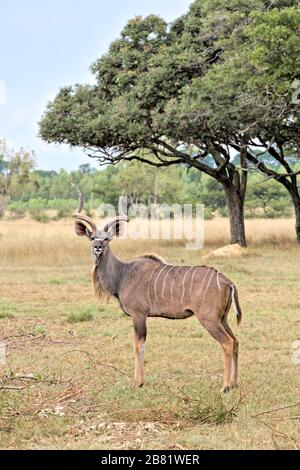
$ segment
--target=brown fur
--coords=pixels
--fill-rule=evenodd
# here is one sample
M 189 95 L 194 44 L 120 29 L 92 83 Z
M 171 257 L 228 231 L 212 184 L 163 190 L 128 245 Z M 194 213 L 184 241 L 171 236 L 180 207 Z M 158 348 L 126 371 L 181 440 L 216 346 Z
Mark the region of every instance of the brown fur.
M 101 282 L 101 280 L 97 273 L 97 265 L 95 265 L 95 266 L 92 273 L 92 279 L 94 290 L 96 297 L 100 300 L 104 300 L 108 301 L 110 299 L 111 295 L 103 286 Z
M 167 262 L 161 257 L 155 254 L 151 254 L 152 253 L 148 254 L 145 254 L 139 257 L 142 258 L 151 259 L 155 261 L 157 261 L 163 264 L 167 264 Z

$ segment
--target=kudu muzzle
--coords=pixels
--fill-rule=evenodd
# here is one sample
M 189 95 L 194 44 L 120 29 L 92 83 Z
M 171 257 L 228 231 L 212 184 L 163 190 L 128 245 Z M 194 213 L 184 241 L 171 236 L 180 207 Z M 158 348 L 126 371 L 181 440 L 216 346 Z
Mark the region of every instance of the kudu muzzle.
M 93 254 L 98 258 L 102 253 L 103 251 L 103 241 L 99 239 L 95 239 L 92 243 Z

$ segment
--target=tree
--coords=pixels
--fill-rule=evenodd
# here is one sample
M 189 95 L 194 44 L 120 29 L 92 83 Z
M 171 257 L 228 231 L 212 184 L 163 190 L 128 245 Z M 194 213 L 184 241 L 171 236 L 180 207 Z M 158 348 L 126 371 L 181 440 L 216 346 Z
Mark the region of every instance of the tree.
M 87 174 L 91 172 L 92 170 L 91 165 L 89 164 L 81 164 L 79 167 L 79 171 L 83 174 Z
M 258 217 L 269 218 L 290 217 L 292 208 L 291 207 L 288 195 L 283 186 L 278 185 L 272 178 L 267 183 L 258 173 L 254 173 L 249 180 L 246 202 L 245 203 L 246 217 Z
M 235 1 L 221 2 L 216 0 L 206 2 L 206 7 L 213 5 L 211 18 L 212 30 L 218 34 L 218 44 L 222 51 L 218 60 L 202 74 L 182 89 L 180 94 L 168 102 L 163 114 L 164 130 L 173 125 L 172 136 L 176 135 L 178 140 L 194 142 L 195 135 L 201 135 L 202 145 L 206 135 L 206 147 L 227 176 L 232 170 L 232 179 L 223 181 L 227 198 L 232 232 L 243 233 L 244 203 L 248 171 L 262 171 L 268 176 L 282 183 L 290 193 L 295 204 L 296 218 L 299 219 L 298 189 L 295 175 L 288 160 L 292 149 L 294 157 L 299 133 L 297 111 L 291 97 L 293 91 L 291 85 L 299 73 L 299 9 L 291 5 L 298 5 L 298 1 L 272 2 L 249 2 Z M 261 160 L 266 152 L 281 165 L 286 174 L 282 174 L 282 169 L 277 172 Z M 232 160 L 225 165 L 233 151 L 238 151 L 240 156 L 239 168 Z M 254 148 L 260 148 L 261 158 L 256 153 Z M 241 172 L 241 178 L 238 177 L 237 167 Z M 224 32 L 219 34 L 220 27 Z
M 295 99 L 295 91 L 293 86 L 300 73 L 300 38 L 299 29 L 300 15 L 299 2 L 287 1 L 272 4 L 276 8 L 252 12 L 245 26 L 236 30 L 230 37 L 222 39 L 223 52 L 222 59 L 203 76 L 193 82 L 192 86 L 185 89 L 180 101 L 180 106 L 184 109 L 195 109 L 209 121 L 211 132 L 223 139 L 226 135 L 228 146 L 237 151 L 247 163 L 248 170 L 261 173 L 268 179 L 272 179 L 282 185 L 288 192 L 293 202 L 296 216 L 296 232 L 298 241 L 300 241 L 300 199 L 297 178 L 300 169 L 299 160 L 299 100 Z
M 40 133 L 43 139 L 49 142 L 67 143 L 74 146 L 83 146 L 90 156 L 98 158 L 104 164 L 108 162 L 114 164 L 122 160 L 137 160 L 159 168 L 181 163 L 204 172 L 223 184 L 227 192 L 227 199 L 230 207 L 232 242 L 246 244 L 242 208 L 245 195 L 247 174 L 244 168 L 239 172 L 230 161 L 230 156 L 226 147 L 207 132 L 202 132 L 206 125 L 196 129 L 194 134 L 183 135 L 178 133 L 184 126 L 181 119 L 176 129 L 164 116 L 168 103 L 180 94 L 183 87 L 190 84 L 194 78 L 202 75 L 217 60 L 221 51 L 217 43 L 218 35 L 210 32 L 210 17 L 211 11 L 204 2 L 196 1 L 192 6 L 189 13 L 174 23 L 169 31 L 165 22 L 153 15 L 143 19 L 138 17 L 130 21 L 121 33 L 121 37 L 112 44 L 108 53 L 101 58 L 91 68 L 98 80 L 96 86 L 80 85 L 61 89 L 55 100 L 47 106 L 47 110 L 40 123 Z M 209 154 L 213 157 L 213 165 L 205 159 Z M 217 33 L 224 34 L 221 28 Z
M 22 148 L 17 152 L 8 149 L 4 141 L 1 146 L 2 148 L 0 156 L 0 214 L 3 215 L 7 202 L 12 198 L 18 198 L 25 189 L 30 180 L 30 173 L 35 164 L 34 159 L 34 154 Z
M 264 15 L 257 13 L 253 16 L 253 21 L 246 33 L 251 45 L 244 53 L 247 65 L 254 71 L 251 79 L 247 79 L 247 90 L 252 96 L 251 102 L 258 116 L 255 120 L 244 119 L 243 125 L 250 130 L 246 132 L 248 141 L 251 145 L 268 151 L 272 158 L 278 165 L 276 170 L 267 162 L 262 161 L 248 146 L 247 151 L 247 158 L 253 167 L 270 179 L 277 182 L 288 191 L 294 206 L 296 221 L 295 225 L 297 239 L 300 243 L 300 194 L 298 182 L 300 171 L 300 101 L 296 97 L 293 87 L 300 75 L 300 13 L 299 2 L 291 2 L 298 6 L 281 10 L 276 9 Z
M 281 5 L 283 1 L 255 0 L 195 0 L 188 13 L 174 22 L 169 29 L 163 20 L 153 15 L 144 19 L 137 17 L 128 23 L 117 40 L 112 43 L 108 52 L 93 65 L 92 70 L 97 80 L 96 85 L 79 85 L 62 88 L 53 102 L 49 103 L 46 111 L 40 123 L 40 136 L 48 142 L 67 143 L 73 146 L 82 146 L 91 157 L 97 158 L 102 164 L 136 160 L 157 167 L 168 167 L 172 165 L 182 164 L 205 173 L 224 186 L 229 212 L 232 243 L 246 244 L 244 221 L 244 207 L 249 163 L 246 133 L 241 133 L 239 114 L 242 102 L 233 102 L 234 91 L 232 87 L 241 76 L 245 79 L 245 68 L 240 72 L 238 66 L 239 35 L 253 20 L 253 11 L 265 13 Z M 231 160 L 233 148 L 239 151 L 241 164 L 238 168 Z M 284 6 L 292 4 L 290 0 L 285 0 Z M 222 76 L 221 71 L 230 73 Z M 231 56 L 235 67 L 230 62 Z

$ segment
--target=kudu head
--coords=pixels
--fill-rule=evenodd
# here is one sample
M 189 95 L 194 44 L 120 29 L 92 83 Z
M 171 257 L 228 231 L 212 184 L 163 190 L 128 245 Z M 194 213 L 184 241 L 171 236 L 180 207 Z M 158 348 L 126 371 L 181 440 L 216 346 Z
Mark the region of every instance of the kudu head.
M 94 261 L 97 262 L 104 254 L 110 241 L 114 238 L 122 235 L 124 231 L 124 222 L 128 222 L 129 218 L 124 214 L 122 206 L 122 198 L 120 198 L 119 205 L 119 215 L 106 224 L 103 229 L 98 229 L 93 219 L 81 213 L 83 206 L 83 195 L 77 187 L 73 185 L 75 188 L 79 197 L 79 204 L 76 213 L 74 214 L 76 218 L 75 225 L 75 231 L 78 236 L 85 236 L 92 242 L 92 253 Z

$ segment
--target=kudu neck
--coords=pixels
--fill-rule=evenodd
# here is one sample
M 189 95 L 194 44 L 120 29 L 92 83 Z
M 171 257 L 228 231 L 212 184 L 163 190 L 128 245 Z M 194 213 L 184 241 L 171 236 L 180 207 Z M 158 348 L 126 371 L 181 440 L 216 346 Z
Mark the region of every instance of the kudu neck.
M 124 263 L 115 256 L 112 252 L 109 246 L 107 246 L 104 253 L 96 263 L 96 268 L 99 279 L 104 290 L 111 295 L 118 297 L 118 293 L 121 279 L 122 279 L 123 269 Z

